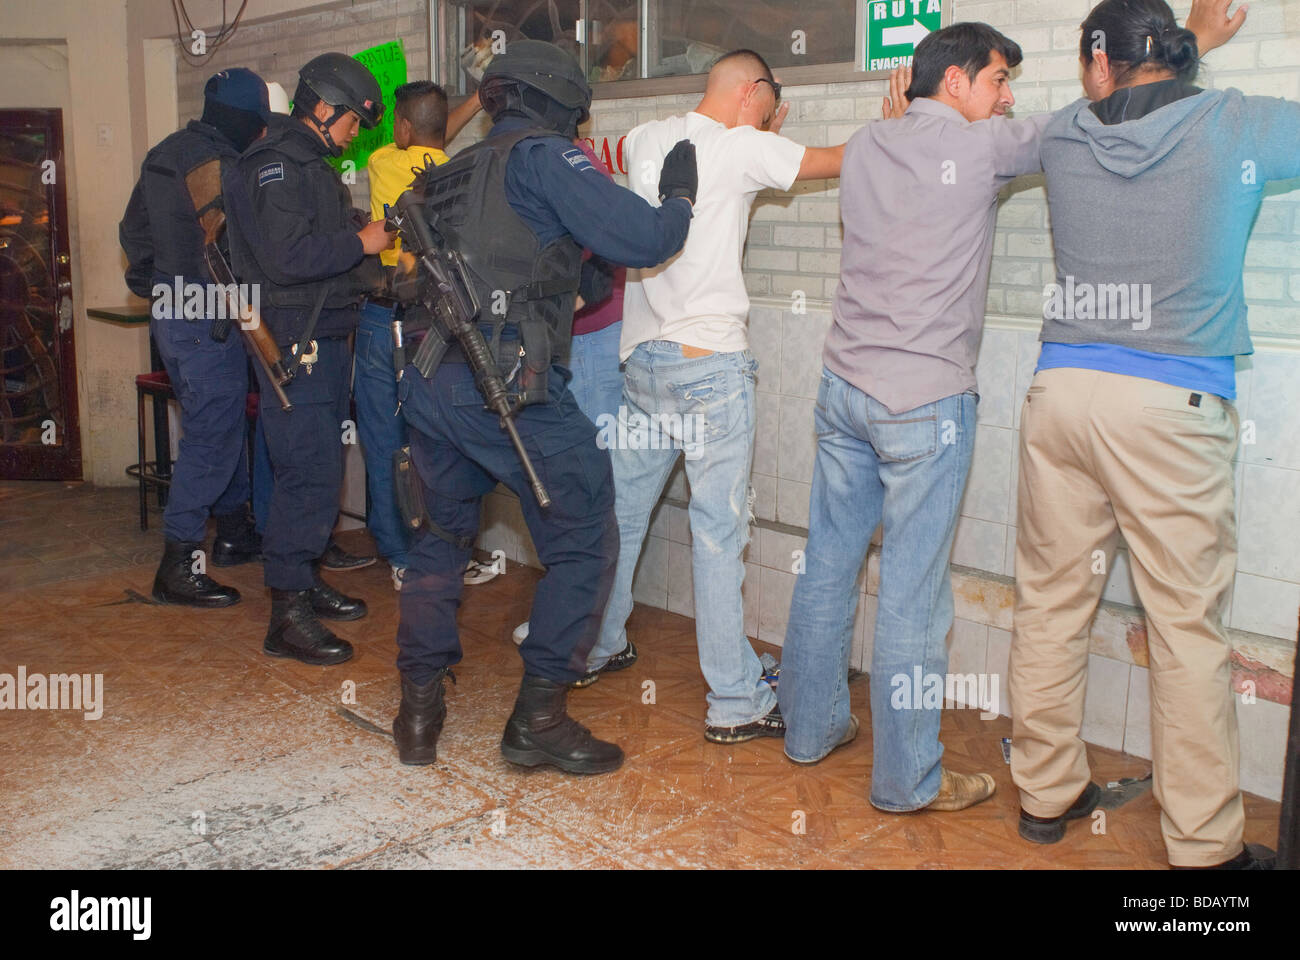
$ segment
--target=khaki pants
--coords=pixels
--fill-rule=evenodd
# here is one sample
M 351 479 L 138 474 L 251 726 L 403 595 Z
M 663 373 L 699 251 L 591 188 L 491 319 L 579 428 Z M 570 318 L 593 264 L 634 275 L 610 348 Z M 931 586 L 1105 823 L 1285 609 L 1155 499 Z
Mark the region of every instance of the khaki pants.
M 1161 826 L 1170 862 L 1177 866 L 1208 866 L 1233 858 L 1241 851 L 1244 815 L 1238 783 L 1239 751 L 1235 704 L 1230 687 L 1230 645 L 1221 623 L 1237 560 L 1232 457 L 1237 444 L 1238 418 L 1232 403 L 1192 391 L 1141 378 L 1065 367 L 1038 372 L 1022 407 L 1016 564 L 1016 606 L 1009 683 L 1013 714 L 1012 772 L 1025 812 L 1044 817 L 1060 816 L 1084 790 L 1091 777 L 1080 732 L 1083 717 L 1091 622 L 1107 577 L 1097 571 L 1102 551 L 1108 571 L 1120 532 L 1128 544 L 1135 587 L 1146 614 L 1149 657 L 1154 794 L 1162 809 Z

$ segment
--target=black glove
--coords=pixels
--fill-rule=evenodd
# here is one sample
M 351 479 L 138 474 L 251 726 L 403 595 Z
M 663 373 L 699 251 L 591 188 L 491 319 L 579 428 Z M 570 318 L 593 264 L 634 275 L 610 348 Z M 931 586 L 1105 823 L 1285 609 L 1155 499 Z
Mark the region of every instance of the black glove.
M 685 197 L 694 205 L 698 187 L 698 177 L 695 145 L 684 138 L 676 144 L 665 158 L 659 182 L 659 198 L 661 203 L 676 197 Z
M 592 254 L 592 257 L 582 263 L 578 293 L 584 301 L 584 309 L 602 303 L 612 295 L 615 266 L 602 258 Z

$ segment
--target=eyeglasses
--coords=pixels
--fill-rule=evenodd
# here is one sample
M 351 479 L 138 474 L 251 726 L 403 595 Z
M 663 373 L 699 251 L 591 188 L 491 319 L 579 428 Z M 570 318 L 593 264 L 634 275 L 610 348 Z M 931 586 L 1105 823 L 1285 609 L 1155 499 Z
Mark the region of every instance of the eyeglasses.
M 781 96 L 782 85 L 780 83 L 764 78 L 759 78 L 752 82 L 759 83 L 764 83 L 768 85 L 773 89 L 775 100 L 779 103 Z

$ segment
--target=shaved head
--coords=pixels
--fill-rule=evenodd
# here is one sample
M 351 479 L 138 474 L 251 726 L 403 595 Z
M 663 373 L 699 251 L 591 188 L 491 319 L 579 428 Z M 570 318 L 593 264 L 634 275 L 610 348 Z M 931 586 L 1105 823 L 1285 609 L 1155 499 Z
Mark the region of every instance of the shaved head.
M 742 49 L 725 54 L 717 59 L 710 70 L 707 81 L 706 94 L 727 91 L 739 86 L 751 83 L 760 78 L 770 81 L 774 79 L 771 70 L 762 56 L 752 50 Z
M 779 84 L 763 57 L 753 50 L 739 49 L 726 54 L 717 59 L 710 69 L 704 95 L 696 111 L 729 127 L 746 125 L 767 131 L 779 108 Z

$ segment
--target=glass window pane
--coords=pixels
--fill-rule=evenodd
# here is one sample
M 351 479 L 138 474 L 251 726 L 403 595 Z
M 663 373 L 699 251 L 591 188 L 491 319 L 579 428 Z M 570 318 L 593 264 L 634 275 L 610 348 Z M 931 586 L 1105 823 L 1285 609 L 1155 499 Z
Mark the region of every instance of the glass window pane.
M 448 28 L 449 61 L 452 67 L 451 90 L 470 92 L 476 89 L 483 70 L 502 46 L 519 39 L 538 39 L 554 43 L 581 60 L 583 51 L 577 40 L 577 23 L 580 17 L 580 0 L 452 0 L 447 4 L 450 22 Z
M 744 47 L 760 53 L 775 70 L 782 67 L 852 62 L 855 52 L 856 0 L 828 0 L 822 3 L 805 0 L 651 0 L 648 27 L 648 75 L 652 77 L 703 73 L 720 54 Z
M 639 79 L 639 29 L 638 20 L 640 4 L 637 0 L 590 0 L 591 34 L 589 79 L 592 83 L 610 81 Z

